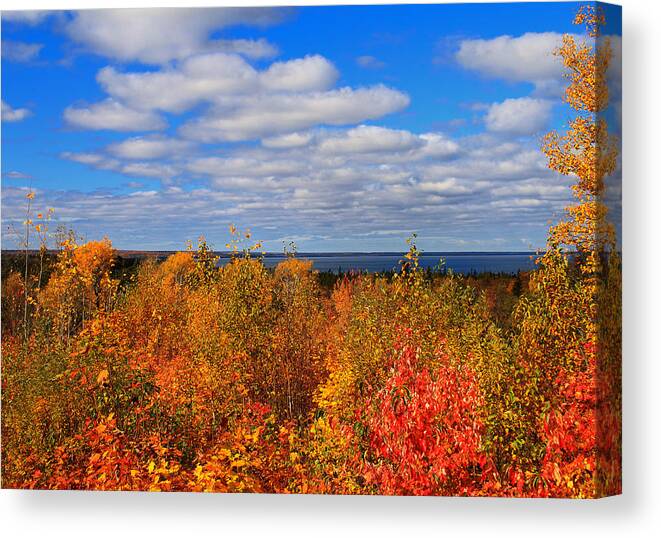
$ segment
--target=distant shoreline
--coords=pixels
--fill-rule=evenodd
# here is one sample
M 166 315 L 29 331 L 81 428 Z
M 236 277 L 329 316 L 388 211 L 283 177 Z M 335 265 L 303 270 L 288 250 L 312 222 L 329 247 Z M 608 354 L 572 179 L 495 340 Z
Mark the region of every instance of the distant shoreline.
M 419 255 L 424 256 L 502 256 L 511 255 L 515 256 L 528 255 L 538 255 L 544 252 L 529 251 L 424 251 Z M 359 251 L 349 252 L 296 252 L 296 257 L 344 257 L 367 256 L 400 256 L 406 254 L 406 251 L 361 252 Z M 117 249 L 117 255 L 124 257 L 152 257 L 169 256 L 183 250 L 125 250 Z M 11 255 L 24 254 L 26 250 L 20 249 L 2 249 L 0 252 L 4 255 Z M 282 252 L 267 252 L 262 255 L 267 258 L 276 257 L 284 257 L 287 255 Z M 220 257 L 230 257 L 234 254 L 229 251 L 214 251 L 213 254 Z M 31 249 L 27 252 L 31 254 L 38 254 L 39 250 Z M 48 254 L 56 254 L 60 251 L 54 250 L 47 250 Z

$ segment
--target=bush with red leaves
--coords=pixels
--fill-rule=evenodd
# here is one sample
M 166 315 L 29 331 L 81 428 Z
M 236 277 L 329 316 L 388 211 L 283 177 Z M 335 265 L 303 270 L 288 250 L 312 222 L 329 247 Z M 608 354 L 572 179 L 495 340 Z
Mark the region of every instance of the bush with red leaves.
M 474 374 L 470 370 L 450 365 L 446 357 L 441 357 L 441 364 L 433 373 L 421 362 L 415 349 L 409 345 L 397 350 L 396 360 L 384 387 L 367 399 L 366 404 L 359 413 L 360 419 L 358 429 L 363 429 L 363 439 L 367 445 L 362 465 L 364 478 L 382 494 L 393 495 L 479 495 L 484 478 L 490 467 L 481 447 L 482 424 L 479 418 L 480 396 Z

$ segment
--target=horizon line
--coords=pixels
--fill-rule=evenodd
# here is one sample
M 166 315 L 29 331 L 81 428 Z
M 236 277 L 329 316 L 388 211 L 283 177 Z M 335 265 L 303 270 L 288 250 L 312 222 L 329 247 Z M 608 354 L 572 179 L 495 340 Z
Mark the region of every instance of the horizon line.
M 466 251 L 450 251 L 440 250 L 420 251 L 420 256 L 441 254 L 450 255 L 491 254 L 495 255 L 502 254 L 520 255 L 529 254 L 535 255 L 546 251 L 545 250 L 510 250 L 496 251 L 490 250 L 482 251 L 478 250 Z M 406 250 L 400 251 L 297 251 L 293 256 L 302 256 L 306 255 L 323 256 L 341 255 L 345 256 L 358 255 L 397 255 L 406 254 Z M 187 252 L 186 249 L 151 249 L 127 248 L 123 249 L 116 248 L 115 251 L 119 254 L 172 254 L 180 252 Z M 263 255 L 268 256 L 287 256 L 287 253 L 280 251 L 259 251 L 255 256 Z M 5 253 L 25 253 L 25 249 L 14 248 L 10 249 L 1 248 L 0 252 Z M 212 253 L 218 255 L 226 255 L 231 256 L 235 252 L 227 250 L 213 250 Z M 28 253 L 40 253 L 39 249 L 29 248 Z M 48 249 L 47 253 L 58 253 L 61 249 Z M 194 249 L 190 252 L 197 252 Z

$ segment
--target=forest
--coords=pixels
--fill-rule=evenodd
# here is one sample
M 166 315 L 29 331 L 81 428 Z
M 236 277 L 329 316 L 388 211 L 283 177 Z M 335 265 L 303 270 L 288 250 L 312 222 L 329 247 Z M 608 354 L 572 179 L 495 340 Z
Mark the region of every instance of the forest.
M 26 194 L 25 253 L 3 263 L 2 296 L 2 488 L 409 495 L 508 496 L 592 498 L 621 492 L 621 265 L 614 230 L 603 200 L 604 179 L 615 171 L 619 146 L 600 113 L 609 105 L 605 74 L 611 56 L 607 39 L 594 46 L 566 35 L 557 53 L 567 68 L 566 102 L 576 113 L 565 133 L 551 132 L 543 138 L 542 149 L 552 170 L 575 179 L 572 201 L 559 221 L 549 227 L 547 244 L 532 272 L 523 275 L 479 277 L 421 270 L 415 235 L 410 238 L 398 272 L 387 274 L 347 273 L 335 278 L 323 277 L 291 250 L 286 261 L 269 270 L 262 264 L 261 245 L 249 232 L 231 228 L 231 262 L 222 266 L 204 237 L 161 262 L 147 257 L 133 268 L 120 264 L 110 239 L 82 242 L 72 230 L 51 231 L 54 210 L 38 213 L 34 191 Z M 579 11 L 575 21 L 596 38 L 604 16 L 591 6 Z

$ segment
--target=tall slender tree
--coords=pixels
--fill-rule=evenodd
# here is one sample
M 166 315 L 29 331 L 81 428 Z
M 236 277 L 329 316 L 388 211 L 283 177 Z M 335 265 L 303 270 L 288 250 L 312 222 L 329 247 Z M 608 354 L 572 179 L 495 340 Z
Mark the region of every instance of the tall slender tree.
M 608 71 L 612 57 L 611 40 L 601 34 L 606 19 L 600 7 L 590 3 L 578 11 L 573 23 L 585 26 L 587 36 L 583 41 L 567 34 L 555 52 L 567 69 L 565 101 L 576 113 L 564 135 L 553 130 L 544 137 L 542 147 L 550 169 L 576 179 L 572 187 L 574 202 L 567 206 L 560 221 L 550 228 L 546 251 L 539 261 L 539 269 L 531 277 L 530 292 L 520 303 L 515 313 L 519 330 L 518 351 L 520 363 L 529 379 L 524 390 L 533 396 L 528 398 L 528 416 L 537 418 L 537 426 L 529 423 L 532 452 L 540 456 L 539 467 L 530 476 L 539 474 L 552 485 L 545 493 L 563 496 L 594 496 L 618 492 L 620 488 L 619 466 L 621 417 L 620 407 L 621 353 L 621 275 L 614 224 L 610 221 L 605 201 L 606 179 L 616 171 L 619 148 L 618 139 L 610 133 L 604 113 L 609 103 Z M 561 431 L 564 440 L 557 441 Z M 580 422 L 570 417 L 583 417 Z

